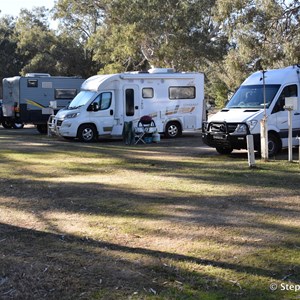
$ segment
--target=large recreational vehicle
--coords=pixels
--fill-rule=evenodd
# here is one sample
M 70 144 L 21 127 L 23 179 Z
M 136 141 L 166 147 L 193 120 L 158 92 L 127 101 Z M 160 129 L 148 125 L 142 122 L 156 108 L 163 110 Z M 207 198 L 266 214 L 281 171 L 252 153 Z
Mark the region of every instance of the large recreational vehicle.
M 90 142 L 101 136 L 121 136 L 125 122 L 132 121 L 135 125 L 143 115 L 147 115 L 153 118 L 159 133 L 164 133 L 168 137 L 173 138 L 181 135 L 182 131 L 201 129 L 203 118 L 205 114 L 204 103 L 204 77 L 202 73 L 178 73 L 171 69 L 152 69 L 147 72 L 135 72 L 107 75 L 97 75 L 88 79 L 82 84 L 81 91 L 74 99 L 67 108 L 61 110 L 56 114 L 51 127 L 59 135 L 66 138 L 78 138 L 84 142 Z
M 17 76 L 3 79 L 3 118 L 2 122 L 5 127 L 17 127 L 17 124 L 28 123 L 36 125 L 38 130 L 42 133 L 47 132 L 47 122 L 52 111 L 49 107 L 51 101 L 56 101 L 58 110 L 68 105 L 73 98 L 77 95 L 84 80 L 80 78 L 70 77 L 50 76 L 49 74 L 39 73 L 30 73 L 25 76 Z
M 299 66 L 292 66 L 282 69 L 269 70 L 264 72 L 257 72 L 253 74 L 245 80 L 226 106 L 226 107 L 211 117 L 203 125 L 202 131 L 203 131 L 202 137 L 205 143 L 211 147 L 215 147 L 218 152 L 222 154 L 228 154 L 234 149 L 247 149 L 246 134 L 252 134 L 254 138 L 254 143 L 256 151 L 260 149 L 260 122 L 265 115 L 267 116 L 268 136 L 268 146 L 269 154 L 273 155 L 277 153 L 283 148 L 288 147 L 288 111 L 284 109 L 286 97 L 297 97 L 298 105 L 298 110 L 293 111 L 293 145 L 297 145 L 300 142 L 295 138 L 300 135 L 300 106 L 299 100 L 300 76 L 300 70 Z

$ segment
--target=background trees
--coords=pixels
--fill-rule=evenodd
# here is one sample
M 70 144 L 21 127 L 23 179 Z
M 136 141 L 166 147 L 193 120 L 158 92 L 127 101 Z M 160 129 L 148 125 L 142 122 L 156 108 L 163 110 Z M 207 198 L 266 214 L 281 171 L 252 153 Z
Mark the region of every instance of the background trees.
M 17 43 L 14 34 L 14 30 L 15 22 L 14 18 L 8 16 L 0 18 L 0 79 L 2 83 L 2 79 L 13 74 L 18 74 L 21 66 L 21 60 L 16 52 Z M 0 96 L 2 93 L 2 85 L 0 87 Z
M 298 0 L 291 1 L 275 0 L 218 0 L 214 12 L 215 19 L 228 39 L 229 43 L 228 51 L 224 56 L 221 64 L 214 63 L 213 69 L 220 82 L 224 83 L 228 90 L 233 91 L 244 79 L 248 74 L 258 70 L 281 67 L 299 63 L 300 59 L 299 45 L 300 33 L 299 21 L 300 5 Z M 223 99 L 228 91 L 224 90 Z
M 300 4 L 298 0 L 216 0 L 212 1 L 198 0 L 168 0 L 164 1 L 152 0 L 147 1 L 137 0 L 57 0 L 52 12 L 44 8 L 36 8 L 31 11 L 23 10 L 17 19 L 7 16 L 0 19 L 0 76 L 4 77 L 31 72 L 47 72 L 53 75 L 79 75 L 86 77 L 98 73 L 118 72 L 134 70 L 146 70 L 152 66 L 174 68 L 180 71 L 203 71 L 206 75 L 206 96 L 222 106 L 230 93 L 236 89 L 244 78 L 254 71 L 266 68 L 280 67 L 298 63 L 300 54 L 299 45 L 300 36 L 299 19 Z M 52 18 L 58 22 L 58 28 L 53 29 L 48 21 Z

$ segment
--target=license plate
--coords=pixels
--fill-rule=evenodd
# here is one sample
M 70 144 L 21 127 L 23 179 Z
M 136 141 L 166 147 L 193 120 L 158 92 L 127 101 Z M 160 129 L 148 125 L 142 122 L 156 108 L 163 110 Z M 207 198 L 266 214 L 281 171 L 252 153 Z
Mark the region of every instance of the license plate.
M 223 140 L 224 139 L 223 135 L 215 135 L 214 134 L 213 139 L 219 140 Z

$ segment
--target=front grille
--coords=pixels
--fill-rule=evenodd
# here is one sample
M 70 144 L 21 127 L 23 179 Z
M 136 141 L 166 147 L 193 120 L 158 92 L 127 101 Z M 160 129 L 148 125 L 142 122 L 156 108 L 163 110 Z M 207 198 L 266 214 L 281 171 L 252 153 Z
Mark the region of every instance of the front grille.
M 235 130 L 237 126 L 237 124 L 229 123 L 224 123 L 226 122 L 220 123 L 212 123 L 214 122 L 210 123 L 209 130 L 210 132 L 223 133 L 233 133 Z
M 226 125 L 223 123 L 211 123 L 210 126 L 210 131 L 213 132 L 226 132 Z

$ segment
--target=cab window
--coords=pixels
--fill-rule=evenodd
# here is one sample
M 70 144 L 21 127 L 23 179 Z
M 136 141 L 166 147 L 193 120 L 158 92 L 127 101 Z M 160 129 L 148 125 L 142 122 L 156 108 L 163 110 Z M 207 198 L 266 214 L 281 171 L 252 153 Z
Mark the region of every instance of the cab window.
M 109 108 L 111 104 L 112 98 L 112 93 L 110 92 L 104 92 L 97 96 L 97 97 L 93 102 L 93 104 L 92 104 L 95 109 L 93 110 L 105 110 Z
M 297 97 L 298 95 L 297 86 L 295 83 L 294 85 L 290 85 L 285 87 L 281 93 L 273 109 L 272 113 L 277 113 L 275 112 L 283 111 L 284 110 L 285 100 L 286 97 Z

